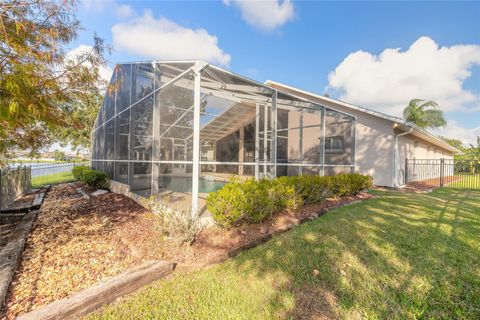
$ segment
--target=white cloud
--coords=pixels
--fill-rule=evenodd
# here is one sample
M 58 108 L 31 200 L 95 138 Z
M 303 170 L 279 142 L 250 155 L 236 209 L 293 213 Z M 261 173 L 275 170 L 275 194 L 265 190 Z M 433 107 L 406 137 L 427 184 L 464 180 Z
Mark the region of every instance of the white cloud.
M 248 23 L 260 29 L 267 31 L 273 30 L 289 21 L 293 20 L 295 13 L 294 4 L 289 0 L 263 0 L 259 1 L 235 0 L 224 0 L 224 4 L 228 5 L 232 3 L 240 9 L 242 13 L 242 18 Z
M 93 51 L 93 47 L 89 45 L 82 44 L 66 53 L 66 58 L 69 59 L 73 59 L 85 53 Z M 103 65 L 99 67 L 99 73 L 101 78 L 106 81 L 110 81 L 113 71 L 108 65 Z
M 129 21 L 116 24 L 112 27 L 113 39 L 113 43 L 116 50 L 124 50 L 130 53 L 135 54 L 154 59 L 170 59 L 177 60 L 198 59 L 222 65 L 226 65 L 230 62 L 231 56 L 223 51 L 218 45 L 218 40 L 216 36 L 210 34 L 204 29 L 192 29 L 181 26 L 174 22 L 164 18 L 155 19 L 150 12 L 146 12 L 143 16 L 134 18 Z
M 114 0 L 104 0 L 100 1 L 96 0 L 82 0 L 81 3 L 84 10 L 98 14 L 100 13 L 104 14 L 107 13 L 114 13 L 118 19 L 123 19 L 130 18 L 136 14 L 135 10 L 130 6 L 125 4 L 121 4 Z
M 432 133 L 439 136 L 443 136 L 449 138 L 461 140 L 465 144 L 475 144 L 478 136 L 480 136 L 480 127 L 471 129 L 465 128 L 453 120 L 450 120 L 445 128 L 437 129 L 433 130 Z
M 117 4 L 115 7 L 115 11 L 118 17 L 122 19 L 130 18 L 136 15 L 135 11 L 131 6 L 124 4 Z
M 363 51 L 357 51 L 350 54 L 329 75 L 329 84 L 327 88 L 333 95 L 338 94 L 340 99 L 399 116 L 404 108 L 412 98 L 419 98 L 437 101 L 443 111 L 480 111 L 480 96 L 463 88 L 463 83 L 471 74 L 471 70 L 474 65 L 480 65 L 480 45 L 456 45 L 449 47 L 439 47 L 435 41 L 428 37 L 420 37 L 405 52 L 398 49 L 385 49 L 379 56 Z

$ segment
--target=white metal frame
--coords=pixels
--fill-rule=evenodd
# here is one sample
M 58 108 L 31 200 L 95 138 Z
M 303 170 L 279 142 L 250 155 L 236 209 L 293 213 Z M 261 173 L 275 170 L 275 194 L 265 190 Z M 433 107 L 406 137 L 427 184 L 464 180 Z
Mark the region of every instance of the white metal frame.
M 132 186 L 133 172 L 133 163 L 152 163 L 151 181 L 152 192 L 158 192 L 158 167 L 154 164 L 177 164 L 192 165 L 192 196 L 191 211 L 193 216 L 198 215 L 199 209 L 198 204 L 200 169 L 201 165 L 226 165 L 253 166 L 255 178 L 267 177 L 272 178 L 277 177 L 277 166 L 299 167 L 300 175 L 303 166 L 322 168 L 319 174 L 325 175 L 325 168 L 332 167 L 349 167 L 355 171 L 355 152 L 356 146 L 355 131 L 356 117 L 345 113 L 270 87 L 255 81 L 216 67 L 200 61 L 195 61 L 194 65 L 183 71 L 159 87 L 155 89 L 156 74 L 154 72 L 154 90 L 131 105 L 131 91 L 130 95 L 130 105 L 119 113 L 99 124 L 91 131 L 92 139 L 95 132 L 124 112 L 130 112 L 129 154 L 128 160 L 104 159 L 92 159 L 92 161 L 103 162 L 119 162 L 128 163 L 129 167 L 128 183 Z M 158 154 L 161 135 L 154 129 L 152 135 L 152 160 L 136 160 L 131 158 L 131 152 L 133 145 L 133 128 L 131 111 L 133 107 L 146 99 L 159 93 L 161 89 L 178 81 L 179 86 L 191 89 L 191 83 L 187 85 L 180 80 L 190 72 L 193 73 L 193 105 L 185 113 L 193 111 L 193 135 L 187 138 L 193 138 L 193 153 L 192 160 L 154 160 L 159 158 Z M 201 129 L 200 116 L 207 113 L 201 111 L 201 94 L 209 94 L 232 101 L 255 101 L 255 162 L 245 162 L 203 161 L 200 158 L 200 133 Z M 277 163 L 277 139 L 278 125 L 277 117 L 279 106 L 283 108 L 315 109 L 321 111 L 321 163 L 316 164 L 312 163 Z M 325 147 L 326 125 L 325 120 L 328 109 L 344 115 L 351 117 L 353 122 L 353 143 L 352 147 L 353 159 L 353 164 L 325 164 Z M 235 77 L 252 84 L 252 86 L 226 84 L 219 85 L 210 79 L 202 81 L 202 73 L 207 67 Z M 300 146 L 301 160 L 303 160 L 303 129 L 318 126 L 314 125 L 303 126 L 303 111 L 300 118 Z M 161 121 L 160 116 L 154 114 L 159 112 L 153 104 L 153 127 L 157 128 Z M 263 149 L 263 161 L 260 161 L 259 146 L 260 134 L 264 135 Z M 264 130 L 260 133 L 260 111 L 263 106 Z M 285 96 L 292 97 L 292 101 L 277 98 L 280 92 Z M 245 89 L 244 94 L 221 91 L 228 89 L 241 91 Z M 116 144 L 114 140 L 114 155 L 116 156 Z M 259 171 L 261 165 L 263 169 L 263 176 Z M 271 149 L 269 156 L 267 151 L 269 145 Z M 133 66 L 129 75 L 133 76 Z M 271 94 L 271 99 L 264 94 Z M 175 63 L 188 61 L 171 61 Z M 271 115 L 269 124 L 268 117 L 269 113 Z M 153 61 L 155 67 L 158 61 Z M 170 126 L 175 126 L 178 121 Z M 266 174 L 269 168 L 270 174 Z M 114 139 L 118 139 L 115 134 Z

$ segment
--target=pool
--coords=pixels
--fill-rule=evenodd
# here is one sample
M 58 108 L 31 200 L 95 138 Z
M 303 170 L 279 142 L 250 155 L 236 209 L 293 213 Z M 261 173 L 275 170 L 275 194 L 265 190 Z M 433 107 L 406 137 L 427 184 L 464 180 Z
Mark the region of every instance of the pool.
M 192 191 L 192 177 L 159 177 L 159 187 L 170 190 L 178 192 L 187 193 Z M 207 193 L 214 192 L 222 188 L 225 184 L 225 182 L 216 181 L 199 178 L 199 193 Z

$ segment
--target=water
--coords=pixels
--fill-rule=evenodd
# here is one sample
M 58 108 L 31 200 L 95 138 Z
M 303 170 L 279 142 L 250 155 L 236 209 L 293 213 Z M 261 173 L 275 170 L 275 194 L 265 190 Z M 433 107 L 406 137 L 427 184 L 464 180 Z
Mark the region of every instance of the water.
M 192 177 L 163 177 L 159 178 L 159 183 L 161 187 L 170 190 L 178 192 L 187 193 L 192 191 Z M 217 191 L 222 188 L 225 184 L 225 182 L 214 181 L 210 180 L 203 179 L 199 179 L 199 193 L 208 193 Z

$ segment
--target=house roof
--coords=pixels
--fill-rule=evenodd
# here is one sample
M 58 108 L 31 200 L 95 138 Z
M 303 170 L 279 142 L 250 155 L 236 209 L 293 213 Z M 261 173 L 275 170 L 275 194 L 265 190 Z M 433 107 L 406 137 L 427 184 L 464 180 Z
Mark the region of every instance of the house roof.
M 380 112 L 363 107 L 351 104 L 340 100 L 334 99 L 310 92 L 304 90 L 271 80 L 267 80 L 265 84 L 277 89 L 287 89 L 290 93 L 297 92 L 306 96 L 310 96 L 316 99 L 331 103 L 357 111 L 372 115 L 392 122 L 400 127 L 404 127 L 407 132 L 411 127 L 413 130 L 411 134 L 427 141 L 435 145 L 454 153 L 458 153 L 461 151 L 452 146 L 442 139 L 421 128 L 416 125 L 401 118 L 393 116 Z

